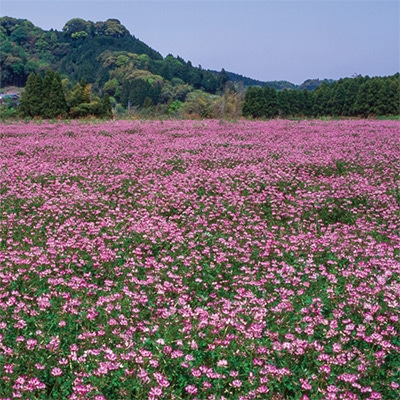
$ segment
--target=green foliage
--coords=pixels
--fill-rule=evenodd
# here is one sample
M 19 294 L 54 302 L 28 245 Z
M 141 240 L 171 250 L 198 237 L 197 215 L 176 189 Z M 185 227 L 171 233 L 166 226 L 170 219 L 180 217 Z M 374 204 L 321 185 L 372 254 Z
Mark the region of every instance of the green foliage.
M 112 111 L 110 98 L 107 92 L 101 100 L 98 96 L 92 96 L 91 85 L 82 80 L 68 93 L 67 100 L 64 94 L 64 86 L 59 73 L 56 73 L 51 70 L 47 70 L 43 79 L 40 74 L 30 73 L 27 84 L 22 94 L 18 111 L 20 116 L 25 117 L 39 117 L 48 119 L 52 118 L 69 116 L 75 118 L 88 116 L 105 117 L 112 117 Z
M 13 118 L 17 116 L 17 109 L 11 105 L 10 105 L 6 103 L 0 105 L 0 120 L 5 120 L 11 118 Z
M 200 90 L 195 91 L 188 94 L 185 102 L 183 108 L 186 113 L 190 116 L 205 118 L 210 118 L 214 117 L 213 110 L 213 103 L 211 95 Z
M 73 18 L 66 23 L 63 28 L 63 32 L 67 35 L 75 39 L 80 37 L 79 36 L 84 37 L 88 36 L 89 33 L 94 24 L 89 21 L 86 21 L 80 18 Z M 73 37 L 73 35 L 77 35 L 78 33 L 78 36 Z
M 256 87 L 250 87 L 246 92 L 244 99 L 243 110 L 243 115 L 246 117 L 261 118 L 266 116 L 267 111 L 267 101 L 266 97 L 262 88 Z
M 73 89 L 69 94 L 63 87 L 67 103 L 67 111 L 74 108 L 78 114 L 93 107 L 79 107 L 81 103 L 88 104 L 92 101 L 91 96 L 106 94 L 113 97 L 120 109 L 140 110 L 152 102 L 155 112 L 171 115 L 170 107 L 175 101 L 190 102 L 184 107 L 188 115 L 204 118 L 237 117 L 241 115 L 254 118 L 295 117 L 342 117 L 394 116 L 400 114 L 400 83 L 399 74 L 383 78 L 377 77 L 373 78 L 358 76 L 337 81 L 312 79 L 306 81 L 301 85 L 294 85 L 286 81 L 262 82 L 223 70 L 219 72 L 204 70 L 201 66 L 195 67 L 190 62 L 170 54 L 164 58 L 156 51 L 136 38 L 116 19 L 94 22 L 75 17 L 67 22 L 61 31 L 44 31 L 27 20 L 8 17 L 0 17 L 0 40 L 2 44 L 0 52 L 0 83 L 2 87 L 11 85 L 22 87 L 28 84 L 28 76 L 32 73 L 43 76 L 47 70 L 58 71 L 63 78 L 67 77 Z M 52 91 L 59 92 L 49 108 L 50 99 L 46 97 L 46 112 L 38 109 L 37 100 L 28 92 L 20 114 L 27 116 L 52 115 L 65 109 L 58 86 L 55 82 Z M 204 96 L 192 95 L 187 99 L 188 94 L 196 91 L 207 92 Z M 87 84 L 83 91 L 76 85 L 83 81 Z M 243 102 L 244 87 L 251 85 L 246 92 Z M 45 86 L 49 92 L 51 85 L 46 82 Z
M 39 74 L 31 73 L 28 78 L 27 84 L 22 94 L 20 102 L 19 113 L 22 117 L 33 117 L 41 115 L 42 108 L 41 103 L 43 99 L 42 97 L 43 89 L 43 79 Z
M 174 100 L 170 105 L 168 109 L 168 114 L 171 115 L 175 115 L 182 107 L 183 103 L 181 101 L 177 100 Z
M 329 84 L 324 82 L 312 92 L 308 90 L 289 90 L 277 91 L 266 86 L 263 91 L 260 87 L 250 87 L 246 92 L 243 107 L 243 115 L 247 117 L 260 118 L 272 118 L 278 115 L 284 117 L 320 117 L 324 116 L 343 117 L 393 116 L 400 114 L 400 75 L 398 73 L 392 76 L 371 78 L 358 76 L 354 78 L 345 78 Z

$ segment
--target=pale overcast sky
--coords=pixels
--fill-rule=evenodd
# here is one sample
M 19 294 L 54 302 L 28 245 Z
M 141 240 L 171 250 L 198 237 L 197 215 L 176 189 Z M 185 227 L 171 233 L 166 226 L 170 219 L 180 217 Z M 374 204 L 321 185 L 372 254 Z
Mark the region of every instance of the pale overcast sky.
M 53 29 L 61 30 L 67 21 L 73 18 L 81 18 L 95 22 L 115 17 L 135 36 L 165 56 L 170 53 L 207 69 L 226 70 L 264 81 L 285 80 L 298 84 L 309 78 L 326 78 L 337 79 L 355 74 L 374 76 L 392 75 L 400 70 L 400 2 L 383 0 L 374 1 L 360 0 L 278 1 L 224 0 L 161 1 L 111 0 L 107 1 L 87 0 L 54 0 L 48 1 L 26 0 L 0 0 L 0 15 L 26 19 L 45 30 Z

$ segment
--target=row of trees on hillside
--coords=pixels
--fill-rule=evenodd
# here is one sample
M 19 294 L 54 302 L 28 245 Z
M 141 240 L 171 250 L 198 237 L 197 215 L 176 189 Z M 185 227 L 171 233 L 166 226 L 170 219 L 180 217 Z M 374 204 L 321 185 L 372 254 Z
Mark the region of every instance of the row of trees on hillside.
M 352 78 L 346 78 L 336 81 L 329 85 L 325 83 L 321 85 L 313 91 L 303 90 L 285 90 L 279 91 L 267 86 L 263 88 L 257 87 L 248 88 L 244 98 L 243 109 L 243 116 L 256 118 L 293 117 L 299 116 L 308 117 L 334 116 L 353 117 L 383 116 L 400 115 L 400 73 L 387 77 L 377 77 L 359 76 Z
M 88 116 L 105 117 L 112 117 L 112 110 L 109 96 L 106 94 L 101 98 L 92 94 L 91 85 L 87 83 L 83 80 L 70 88 L 68 80 L 62 81 L 59 73 L 51 70 L 47 70 L 43 78 L 41 74 L 31 73 L 28 78 L 26 86 L 22 94 L 18 110 L 18 114 L 23 117 L 37 117 L 44 118 L 69 117 L 75 118 Z

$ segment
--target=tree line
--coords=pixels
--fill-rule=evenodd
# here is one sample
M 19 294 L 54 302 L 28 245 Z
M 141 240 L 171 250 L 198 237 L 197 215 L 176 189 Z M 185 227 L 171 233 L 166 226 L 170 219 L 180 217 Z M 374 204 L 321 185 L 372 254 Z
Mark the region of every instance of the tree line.
M 303 90 L 286 90 L 278 91 L 272 87 L 250 87 L 244 96 L 243 111 L 243 116 L 255 118 L 294 117 L 321 117 L 325 116 L 352 117 L 387 116 L 400 115 L 400 73 L 387 77 L 379 77 L 359 76 L 351 78 L 344 78 L 330 84 L 324 83 L 313 91 Z

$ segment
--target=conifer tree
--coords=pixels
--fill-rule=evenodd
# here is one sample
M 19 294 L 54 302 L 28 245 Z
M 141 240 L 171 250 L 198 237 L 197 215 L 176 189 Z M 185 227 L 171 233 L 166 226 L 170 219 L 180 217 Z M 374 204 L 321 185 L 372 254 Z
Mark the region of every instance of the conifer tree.
M 265 116 L 268 118 L 273 118 L 277 116 L 278 114 L 278 102 L 277 93 L 275 88 L 270 88 L 269 86 L 265 86 L 264 90 L 265 104 Z
M 111 104 L 110 97 L 106 92 L 103 97 L 101 101 L 101 117 L 111 117 L 112 115 L 112 109 Z
M 43 87 L 43 80 L 40 74 L 31 73 L 28 77 L 26 85 L 21 97 L 19 109 L 19 114 L 24 117 L 30 117 L 41 116 L 42 105 L 43 97 L 42 93 Z
M 400 115 L 400 74 L 396 74 L 395 76 L 391 78 L 388 84 L 387 99 L 388 108 L 387 111 L 388 115 Z
M 289 103 L 288 90 L 284 89 L 280 92 L 278 92 L 279 115 L 282 117 L 286 117 L 290 115 L 290 107 Z
M 259 87 L 250 87 L 247 91 L 244 98 L 243 111 L 243 115 L 248 117 L 259 118 L 264 117 L 266 113 L 266 99 L 264 95 L 263 89 Z
M 52 87 L 52 83 L 54 76 L 54 72 L 50 69 L 45 72 L 45 75 L 43 79 L 42 92 L 41 112 L 41 116 L 45 118 L 52 118 L 51 112 L 52 106 L 52 92 L 51 94 Z
M 59 73 L 55 73 L 51 84 L 51 88 L 50 92 L 51 100 L 49 106 L 49 117 L 53 118 L 59 116 L 65 115 L 67 112 L 67 106 L 63 90 L 61 78 Z
M 31 113 L 31 103 L 30 105 L 31 97 L 31 93 L 33 85 L 33 81 L 35 80 L 35 75 L 33 72 L 29 74 L 25 88 L 21 96 L 18 111 L 21 117 L 28 117 L 32 116 Z

